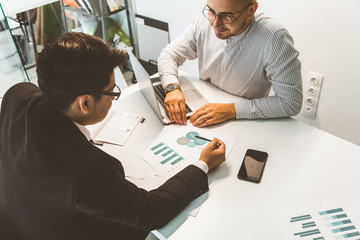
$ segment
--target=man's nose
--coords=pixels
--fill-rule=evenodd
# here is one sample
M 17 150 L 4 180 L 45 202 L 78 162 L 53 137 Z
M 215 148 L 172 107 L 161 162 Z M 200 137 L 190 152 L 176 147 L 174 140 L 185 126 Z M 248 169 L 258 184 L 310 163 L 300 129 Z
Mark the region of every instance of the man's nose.
M 223 26 L 223 24 L 221 20 L 221 18 L 218 14 L 215 18 L 215 20 L 213 22 L 213 27 L 219 27 Z

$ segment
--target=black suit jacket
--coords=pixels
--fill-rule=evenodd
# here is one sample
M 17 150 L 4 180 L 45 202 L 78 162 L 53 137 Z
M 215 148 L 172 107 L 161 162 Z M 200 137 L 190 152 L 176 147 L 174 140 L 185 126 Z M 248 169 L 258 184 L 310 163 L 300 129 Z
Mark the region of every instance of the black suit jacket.
M 144 239 L 150 230 L 161 227 L 174 217 L 192 200 L 208 190 L 207 176 L 203 171 L 193 165 L 188 167 L 170 179 L 159 188 L 149 192 L 139 188 L 125 179 L 123 166 L 119 161 L 91 144 L 70 119 L 46 103 L 38 87 L 29 83 L 20 83 L 10 88 L 3 98 L 0 119 L 0 240 L 27 239 Z

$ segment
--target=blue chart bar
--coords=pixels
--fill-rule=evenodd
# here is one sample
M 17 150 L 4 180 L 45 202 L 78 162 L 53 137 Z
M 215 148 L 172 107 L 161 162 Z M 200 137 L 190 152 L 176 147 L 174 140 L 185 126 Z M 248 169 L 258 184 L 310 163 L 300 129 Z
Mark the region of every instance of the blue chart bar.
M 180 161 L 184 159 L 184 158 L 180 156 L 179 158 L 172 162 L 171 161 L 171 165 L 174 165 Z
M 291 223 L 293 223 L 298 226 L 299 226 L 300 223 L 302 224 L 300 225 L 304 231 L 300 232 L 294 233 L 294 236 L 302 237 L 306 237 L 311 236 L 310 238 L 318 240 L 324 240 L 324 237 L 317 235 L 319 234 L 321 234 L 320 230 L 316 228 L 315 229 L 313 228 L 317 226 L 316 224 L 313 220 L 310 214 L 305 214 L 307 215 L 303 215 L 294 217 L 293 216 L 290 220 Z M 318 236 L 315 238 L 313 238 L 312 235 L 316 235 Z M 310 231 L 309 228 L 312 228 Z M 303 222 L 299 222 L 301 221 L 305 221 Z
M 161 164 L 165 164 L 166 163 L 177 156 L 180 156 L 176 153 L 172 155 L 166 159 L 161 162 Z
M 164 145 L 165 145 L 162 141 L 161 143 L 151 148 L 152 152 L 153 151 L 158 148 Z
M 327 225 L 328 227 L 337 226 L 341 225 L 346 224 L 352 223 L 351 220 L 342 220 L 344 221 L 339 221 L 328 224 Z
M 294 222 L 301 221 L 309 219 L 311 219 L 311 218 L 310 214 L 306 214 L 308 215 L 305 215 L 294 217 L 291 218 L 290 222 Z
M 312 235 L 318 234 L 320 233 L 319 229 L 315 229 L 313 230 L 307 231 L 296 233 L 293 234 L 296 236 L 300 235 L 300 237 L 304 237 Z
M 302 225 L 302 229 L 303 228 L 313 227 L 316 226 L 315 222 L 311 222 L 307 223 L 303 223 Z
M 156 155 L 157 155 L 165 150 L 169 148 L 169 147 L 165 145 L 166 146 L 162 148 L 154 153 Z
M 359 236 L 360 234 L 359 232 L 354 232 L 352 233 L 351 233 L 343 235 L 344 238 L 348 238 L 356 236 Z
M 331 230 L 335 233 L 347 231 L 351 230 L 356 229 L 355 226 L 347 226 L 349 227 L 344 227 L 336 229 Z
M 154 155 L 165 157 L 160 159 L 161 162 L 159 162 L 163 165 L 169 162 L 172 165 L 174 165 L 183 160 L 185 159 L 181 156 L 166 144 L 163 142 L 161 142 L 161 143 L 154 146 L 150 149 L 152 150 Z M 171 160 L 173 162 L 170 162 Z
M 166 152 L 163 154 L 161 155 L 164 157 L 173 152 L 173 150 L 171 148 L 170 150 Z
M 338 209 L 334 209 L 320 212 L 318 213 L 322 216 L 323 215 L 336 213 L 341 212 L 343 212 L 343 209 L 341 208 L 336 208 Z
M 347 215 L 345 214 L 340 214 L 338 215 L 332 216 L 333 219 L 338 219 L 347 217 Z
M 316 225 L 317 224 L 313 224 L 311 225 L 303 226 L 303 228 L 315 227 Z
M 326 221 L 331 220 L 337 220 L 337 219 L 349 217 L 344 213 L 345 214 L 342 214 L 331 216 L 326 217 L 322 218 Z

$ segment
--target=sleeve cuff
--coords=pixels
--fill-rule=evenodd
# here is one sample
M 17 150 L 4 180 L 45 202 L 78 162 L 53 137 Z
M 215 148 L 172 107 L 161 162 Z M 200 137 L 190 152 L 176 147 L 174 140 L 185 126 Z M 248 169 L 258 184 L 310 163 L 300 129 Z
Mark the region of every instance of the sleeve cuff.
M 249 100 L 245 100 L 239 101 L 234 103 L 236 114 L 236 118 L 239 119 L 251 119 L 251 101 Z
M 167 85 L 171 83 L 176 83 L 180 85 L 180 84 L 177 77 L 174 75 L 171 75 L 167 76 L 161 79 L 161 84 L 163 88 Z
M 199 168 L 203 171 L 204 171 L 205 174 L 207 174 L 209 170 L 208 166 L 204 161 L 200 160 L 196 161 L 196 162 L 191 165 L 193 165 Z

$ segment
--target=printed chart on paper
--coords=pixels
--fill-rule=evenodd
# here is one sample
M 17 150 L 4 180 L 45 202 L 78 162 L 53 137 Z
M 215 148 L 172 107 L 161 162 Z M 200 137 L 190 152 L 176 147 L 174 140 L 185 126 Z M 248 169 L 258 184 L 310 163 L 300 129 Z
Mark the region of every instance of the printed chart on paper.
M 355 240 L 360 240 L 360 210 L 358 206 L 358 202 L 352 198 L 351 202 L 346 199 L 337 199 L 335 202 L 333 199 L 331 204 L 315 204 L 308 206 L 286 211 L 281 218 L 278 218 L 279 228 L 284 230 L 283 235 L 283 239 L 310 240 L 329 240 L 327 239 L 336 240 L 344 239 Z
M 230 152 L 232 147 L 236 141 L 236 137 L 229 136 L 211 131 L 187 126 L 188 127 L 170 128 L 163 131 L 158 138 L 155 139 L 140 156 L 155 169 L 157 170 L 159 176 L 168 178 L 175 174 L 190 164 L 199 159 L 201 152 L 209 142 L 195 137 L 198 136 L 204 137 L 208 139 L 212 139 L 215 137 L 223 141 L 226 145 L 226 157 Z

